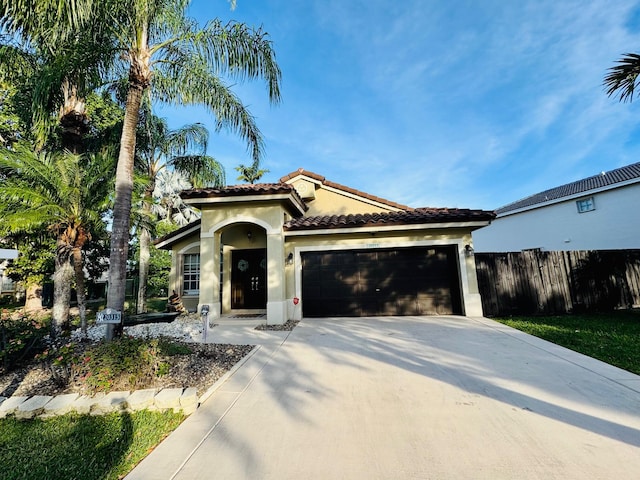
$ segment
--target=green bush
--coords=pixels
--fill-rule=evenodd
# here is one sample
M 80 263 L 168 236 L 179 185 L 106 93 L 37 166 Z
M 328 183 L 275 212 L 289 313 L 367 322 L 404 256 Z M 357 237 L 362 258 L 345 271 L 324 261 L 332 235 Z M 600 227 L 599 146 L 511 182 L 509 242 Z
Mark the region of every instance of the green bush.
M 0 316 L 0 360 L 5 370 L 10 370 L 15 368 L 22 363 L 30 361 L 45 348 L 44 338 L 48 332 L 47 326 L 44 322 L 24 316 L 19 318 L 11 318 L 8 311 L 4 310 Z
M 142 339 L 125 336 L 107 343 L 100 344 L 86 351 L 83 357 L 74 366 L 75 374 L 85 381 L 91 391 L 104 391 L 116 388 L 133 389 L 145 386 L 152 378 L 168 374 L 170 369 L 169 364 L 162 359 L 166 356 L 186 354 L 192 353 L 190 349 L 183 345 L 173 343 L 166 339 Z

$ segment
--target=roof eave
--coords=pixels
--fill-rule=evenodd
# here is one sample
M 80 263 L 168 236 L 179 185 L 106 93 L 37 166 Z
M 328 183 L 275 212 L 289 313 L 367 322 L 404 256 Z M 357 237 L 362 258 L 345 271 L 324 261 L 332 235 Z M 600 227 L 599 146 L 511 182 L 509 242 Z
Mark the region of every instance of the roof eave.
M 360 226 L 342 226 L 311 228 L 298 228 L 284 231 L 285 236 L 299 236 L 362 233 L 384 232 L 395 231 L 450 229 L 454 228 L 474 230 L 484 227 L 490 224 L 491 220 L 484 220 L 480 221 L 443 222 L 431 223 L 374 225 L 368 224 Z

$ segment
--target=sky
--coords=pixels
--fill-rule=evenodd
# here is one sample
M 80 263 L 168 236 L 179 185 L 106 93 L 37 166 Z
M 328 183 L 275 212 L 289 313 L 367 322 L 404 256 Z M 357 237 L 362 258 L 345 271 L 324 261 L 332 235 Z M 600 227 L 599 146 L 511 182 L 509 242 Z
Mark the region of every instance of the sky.
M 493 209 L 547 189 L 640 161 L 640 100 L 627 104 L 607 96 L 602 83 L 608 69 L 626 52 L 640 52 L 640 1 L 622 0 L 516 0 L 238 0 L 234 11 L 226 0 L 192 0 L 188 14 L 202 24 L 214 18 L 239 21 L 268 31 L 282 72 L 282 102 L 271 106 L 265 82 L 257 81 L 231 86 L 254 116 L 267 144 L 262 166 L 270 171 L 260 181 L 273 182 L 300 167 L 324 176 L 329 180 L 412 207 L 437 207 Z M 228 184 L 237 184 L 235 166 L 252 163 L 243 140 L 233 132 L 214 132 L 215 119 L 203 108 L 164 108 L 156 109 L 175 128 L 194 121 L 207 125 L 211 132 L 209 152 L 225 167 Z

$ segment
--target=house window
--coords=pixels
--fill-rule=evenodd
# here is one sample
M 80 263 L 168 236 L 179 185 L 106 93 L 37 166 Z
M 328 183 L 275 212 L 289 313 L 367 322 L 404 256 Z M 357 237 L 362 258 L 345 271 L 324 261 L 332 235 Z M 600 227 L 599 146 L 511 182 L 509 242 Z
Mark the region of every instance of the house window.
M 583 213 L 595 210 L 595 206 L 593 197 L 589 197 L 584 199 L 578 200 L 576 201 L 578 213 Z
M 183 295 L 199 295 L 200 268 L 200 254 L 186 254 L 183 258 Z

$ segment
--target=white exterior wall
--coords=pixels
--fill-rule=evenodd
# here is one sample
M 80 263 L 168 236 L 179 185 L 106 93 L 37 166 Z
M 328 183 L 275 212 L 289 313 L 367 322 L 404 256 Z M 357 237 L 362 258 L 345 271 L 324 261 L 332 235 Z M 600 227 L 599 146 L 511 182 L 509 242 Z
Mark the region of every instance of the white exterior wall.
M 583 194 L 555 203 L 546 204 L 533 209 L 497 217 L 490 226 L 477 230 L 473 235 L 475 252 L 497 252 L 520 251 L 525 249 L 540 248 L 547 251 L 566 250 L 640 249 L 640 183 L 614 189 Z M 594 198 L 595 210 L 578 214 L 576 200 L 590 197 Z

